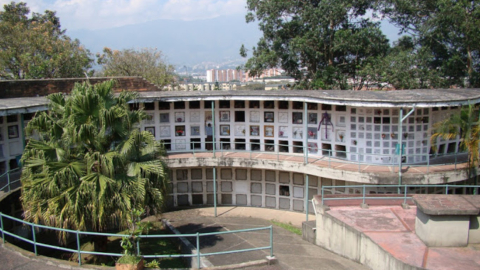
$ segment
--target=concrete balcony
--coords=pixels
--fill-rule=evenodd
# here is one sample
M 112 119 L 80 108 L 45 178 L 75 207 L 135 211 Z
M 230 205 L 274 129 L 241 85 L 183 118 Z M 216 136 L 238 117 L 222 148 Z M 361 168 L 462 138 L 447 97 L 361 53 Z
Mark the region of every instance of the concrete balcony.
M 309 157 L 307 163 L 303 155 L 257 152 L 240 152 L 224 151 L 215 153 L 211 152 L 183 153 L 168 153 L 167 158 L 168 167 L 173 168 L 214 167 L 242 167 L 269 170 L 276 170 L 300 173 L 361 184 L 399 184 L 399 165 L 381 165 L 347 161 L 338 158 L 320 157 Z M 429 164 L 401 165 L 402 184 L 442 184 L 453 183 L 467 179 L 468 171 L 466 160 L 467 154 L 460 154 L 456 156 L 447 156 L 436 159 Z

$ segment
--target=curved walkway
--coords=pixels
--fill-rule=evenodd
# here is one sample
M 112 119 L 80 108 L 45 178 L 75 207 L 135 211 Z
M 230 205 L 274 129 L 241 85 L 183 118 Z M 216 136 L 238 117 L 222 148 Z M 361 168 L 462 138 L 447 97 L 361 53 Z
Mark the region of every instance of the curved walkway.
M 336 158 L 332 158 L 324 157 L 308 157 L 308 163 L 319 167 L 365 173 L 398 173 L 399 169 L 398 164 L 386 165 L 377 164 L 357 163 Z M 467 168 L 466 158 L 466 154 L 460 154 L 457 159 L 457 164 L 455 164 L 455 156 L 440 157 L 430 164 L 406 165 L 402 165 L 402 174 L 420 174 L 444 172 L 448 171 L 461 170 Z M 225 152 L 216 152 L 215 157 L 254 159 L 260 159 L 304 163 L 304 155 L 293 155 L 279 154 L 264 152 Z M 213 152 L 199 152 L 197 153 L 167 153 L 167 159 L 196 158 L 214 158 Z
M 299 228 L 306 217 L 305 214 L 280 210 L 244 207 L 217 207 L 217 218 L 214 217 L 214 207 L 175 211 L 162 214 L 161 218 L 167 219 L 177 228 L 190 228 L 199 231 L 216 227 L 220 230 L 232 230 L 271 225 L 270 220 L 276 220 L 283 223 L 289 223 Z M 284 229 L 274 226 L 274 254 L 278 261 L 277 265 L 252 267 L 247 269 L 265 270 L 322 269 L 340 270 L 355 269 L 363 270 L 368 268 L 303 240 L 302 237 Z M 0 248 L 0 269 L 27 269 L 44 270 L 51 269 L 55 270 L 66 269 L 114 269 L 111 267 L 79 266 L 73 263 L 53 259 L 40 256 L 36 257 L 30 253 L 22 251 L 8 243 Z M 229 247 L 264 245 L 265 237 L 260 235 L 242 236 L 216 238 L 215 245 L 228 250 Z M 258 251 L 250 255 L 241 253 L 226 255 L 220 255 L 214 259 L 211 255 L 208 259 L 215 265 L 224 265 L 235 264 L 245 260 L 264 258 L 268 255 L 268 251 Z M 315 217 L 310 215 L 309 219 L 313 221 Z

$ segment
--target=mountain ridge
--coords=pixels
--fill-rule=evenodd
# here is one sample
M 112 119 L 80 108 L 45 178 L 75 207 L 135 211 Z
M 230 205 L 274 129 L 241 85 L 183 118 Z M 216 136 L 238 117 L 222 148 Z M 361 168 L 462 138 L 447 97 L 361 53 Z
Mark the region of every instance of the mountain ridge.
M 240 58 L 239 53 L 240 46 L 244 43 L 247 48 L 254 46 L 261 36 L 258 25 L 254 23 L 247 24 L 243 15 L 229 15 L 208 19 L 191 21 L 173 20 L 158 20 L 149 22 L 99 30 L 71 30 L 66 32 L 70 37 L 79 39 L 82 44 L 93 53 L 101 52 L 105 46 L 117 50 L 132 48 L 154 47 L 162 51 L 169 63 L 177 65 L 191 65 L 203 62 L 215 62 Z

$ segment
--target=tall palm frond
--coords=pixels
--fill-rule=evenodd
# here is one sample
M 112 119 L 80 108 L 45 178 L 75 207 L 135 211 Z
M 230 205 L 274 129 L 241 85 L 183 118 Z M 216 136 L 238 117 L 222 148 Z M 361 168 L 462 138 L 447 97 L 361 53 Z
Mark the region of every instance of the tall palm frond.
M 154 214 L 162 209 L 168 187 L 168 171 L 162 159 L 164 150 L 149 132 L 140 132 L 135 126 L 146 114 L 142 111 L 131 111 L 127 103 L 135 100 L 138 94 L 129 92 L 122 92 L 117 96 L 113 94 L 113 80 L 95 85 L 85 84 L 76 84 L 70 95 L 56 94 L 49 96 L 50 111 L 37 114 L 29 123 L 27 127 L 29 134 L 36 134 L 38 138 L 30 140 L 22 158 L 24 166 L 21 179 L 22 183 L 22 194 L 21 198 L 26 220 L 69 229 L 102 231 L 115 226 L 125 227 L 133 209 L 143 208 Z M 62 233 L 62 239 L 66 241 L 66 235 Z
M 442 138 L 448 140 L 458 138 L 460 139 L 460 149 L 467 150 L 469 157 L 468 161 L 469 163 L 469 168 L 475 171 L 478 166 L 479 156 L 479 148 L 480 138 L 479 140 L 480 130 L 479 113 L 473 104 L 461 108 L 459 112 L 450 115 L 442 121 L 434 124 L 434 132 L 431 137 L 431 141 L 432 145 L 436 145 L 437 138 Z

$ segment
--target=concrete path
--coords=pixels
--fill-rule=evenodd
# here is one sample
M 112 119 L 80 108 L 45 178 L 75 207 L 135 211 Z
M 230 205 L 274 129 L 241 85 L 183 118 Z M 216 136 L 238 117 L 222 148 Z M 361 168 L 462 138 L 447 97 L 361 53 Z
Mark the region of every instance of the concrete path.
M 305 214 L 271 209 L 243 207 L 217 207 L 217 218 L 214 218 L 214 208 L 201 208 L 177 211 L 165 213 L 160 217 L 170 220 L 170 223 L 183 232 L 198 232 L 234 230 L 245 228 L 271 226 L 271 220 L 275 220 L 301 228 L 301 224 L 306 218 Z M 335 270 L 350 269 L 364 270 L 368 268 L 305 241 L 298 235 L 279 227 L 274 226 L 274 254 L 278 261 L 277 265 L 251 267 L 246 269 L 264 270 L 317 269 Z M 77 264 L 43 257 L 36 257 L 30 253 L 20 251 L 8 244 L 8 247 L 0 246 L 0 270 L 19 269 L 52 270 L 69 269 L 114 269 L 110 267 L 99 267 L 85 266 L 79 268 Z M 210 237 L 201 243 L 201 252 L 205 253 L 222 250 L 257 247 L 268 245 L 269 234 L 265 232 L 257 232 L 217 236 Z M 264 259 L 270 251 L 256 251 L 252 252 L 211 256 L 207 259 L 215 266 L 234 264 L 253 260 Z M 313 220 L 314 216 L 310 215 L 309 219 Z
M 306 218 L 305 214 L 271 209 L 244 207 L 217 207 L 217 218 L 214 218 L 214 208 L 199 208 L 166 213 L 161 216 L 166 219 L 182 233 L 213 232 L 244 229 L 245 228 L 263 227 L 272 225 L 271 220 L 275 220 L 301 228 L 301 224 Z M 305 241 L 298 235 L 279 227 L 274 226 L 273 232 L 274 244 L 273 252 L 278 261 L 277 265 L 259 267 L 250 269 L 274 270 L 305 269 L 368 269 L 368 268 Z M 209 253 L 224 250 L 233 250 L 269 246 L 269 231 L 261 232 L 255 232 L 221 235 L 201 240 L 201 253 Z M 208 259 L 213 266 L 222 266 L 263 259 L 270 254 L 268 250 L 224 255 L 209 256 Z M 195 244 L 194 239 L 190 239 L 190 243 Z M 310 215 L 308 219 L 313 220 L 314 216 Z

